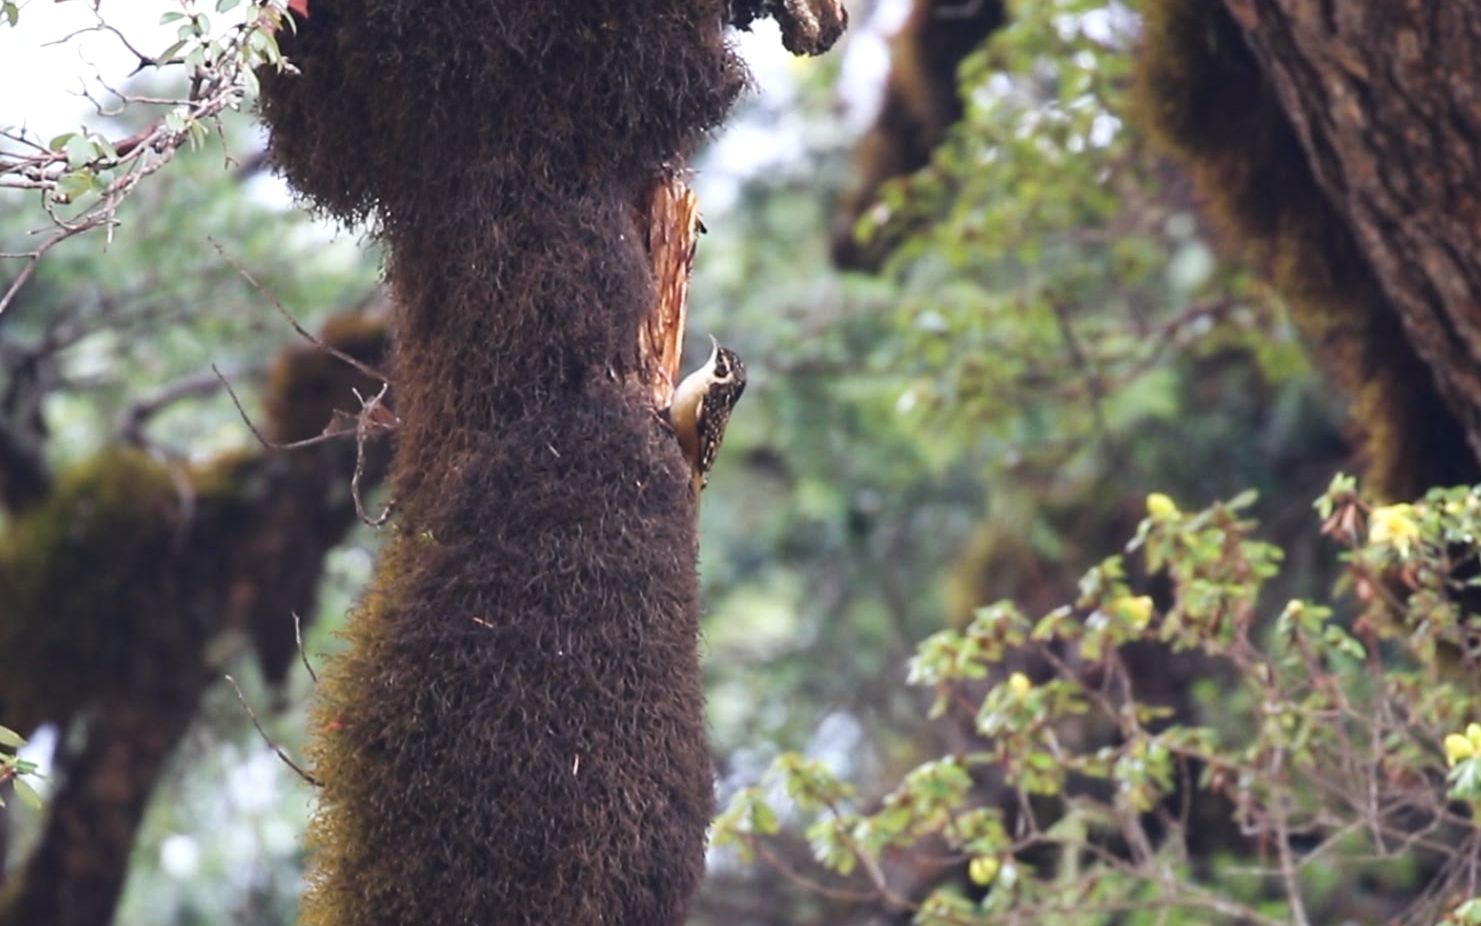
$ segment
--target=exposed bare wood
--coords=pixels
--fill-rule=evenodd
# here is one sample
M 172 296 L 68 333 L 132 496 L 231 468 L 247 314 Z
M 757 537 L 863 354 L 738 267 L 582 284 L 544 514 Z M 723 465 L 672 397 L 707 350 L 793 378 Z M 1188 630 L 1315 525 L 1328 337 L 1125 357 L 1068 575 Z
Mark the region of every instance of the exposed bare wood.
M 643 217 L 647 244 L 655 276 L 657 299 L 639 333 L 639 365 L 655 409 L 664 409 L 669 406 L 678 377 L 686 324 L 689 283 L 698 236 L 703 229 L 699 216 L 697 197 L 680 175 L 674 174 L 655 185 Z

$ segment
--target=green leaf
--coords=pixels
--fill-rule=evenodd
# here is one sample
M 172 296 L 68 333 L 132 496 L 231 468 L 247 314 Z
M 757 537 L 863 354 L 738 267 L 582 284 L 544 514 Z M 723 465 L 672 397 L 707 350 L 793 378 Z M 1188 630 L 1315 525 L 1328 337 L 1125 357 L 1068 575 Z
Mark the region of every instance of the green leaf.
M 780 823 L 773 809 L 766 803 L 758 799 L 750 805 L 750 821 L 753 832 L 760 835 L 774 835 L 780 831 Z
M 1249 507 L 1255 503 L 1258 499 L 1258 492 L 1252 488 L 1241 492 L 1225 503 L 1225 507 L 1231 510 L 1238 511 Z
M 100 155 L 110 161 L 115 162 L 119 160 L 119 155 L 116 149 L 110 140 L 100 135 L 90 136 L 93 144 Z
M 42 798 L 24 778 L 15 778 L 14 783 L 15 793 L 25 805 L 38 811 L 42 806 Z
M 19 9 L 16 3 L 12 2 L 4 2 L 0 7 L 0 12 L 12 27 L 18 23 Z
M 94 188 L 95 182 L 94 176 L 88 170 L 75 170 L 63 175 L 58 179 L 55 189 L 57 195 L 64 198 L 69 202 L 74 202 Z
M 66 142 L 63 149 L 67 155 L 69 167 L 73 170 L 77 170 L 95 159 L 98 153 L 92 142 L 81 134 L 73 134 Z
M 25 744 L 25 739 L 13 730 L 0 724 L 0 746 L 12 748 L 18 748 Z

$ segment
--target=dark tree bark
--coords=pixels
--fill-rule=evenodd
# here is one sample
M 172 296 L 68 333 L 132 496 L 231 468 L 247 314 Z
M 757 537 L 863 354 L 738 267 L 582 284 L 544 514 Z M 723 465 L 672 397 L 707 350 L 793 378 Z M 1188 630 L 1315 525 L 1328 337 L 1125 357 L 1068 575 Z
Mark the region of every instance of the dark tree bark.
M 125 881 L 137 829 L 161 771 L 193 720 L 201 694 L 211 680 L 202 665 L 161 667 L 168 674 L 153 691 L 103 705 L 94 718 L 85 749 L 64 769 L 65 783 L 54 798 L 41 843 L 26 863 L 13 899 L 0 914 L 0 924 L 48 923 L 57 926 L 97 926 L 111 922 Z
M 1404 332 L 1432 374 L 1441 396 L 1460 424 L 1474 453 L 1481 458 L 1481 4 L 1453 2 L 1313 3 L 1300 0 L 1225 0 L 1296 132 L 1318 185 L 1345 220 L 1403 325 Z

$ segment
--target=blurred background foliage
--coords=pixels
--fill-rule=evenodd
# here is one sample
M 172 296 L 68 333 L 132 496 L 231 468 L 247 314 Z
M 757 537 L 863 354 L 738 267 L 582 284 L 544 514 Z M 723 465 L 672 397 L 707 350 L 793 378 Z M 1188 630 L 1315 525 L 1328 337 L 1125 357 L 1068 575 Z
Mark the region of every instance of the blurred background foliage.
M 901 2 L 851 3 L 855 44 L 819 61 L 780 62 L 759 51 L 776 36 L 750 41 L 762 87 L 695 165 L 706 222 L 692 290 L 691 347 L 712 332 L 746 359 L 752 378 L 703 504 L 704 654 L 722 803 L 788 750 L 819 759 L 865 794 L 882 794 L 920 761 L 961 746 L 971 731 L 921 719 L 930 695 L 904 686 L 906 666 L 920 639 L 971 622 L 978 607 L 1009 597 L 1036 614 L 1073 597 L 1079 575 L 1122 544 L 1143 516 L 1147 493 L 1164 490 L 1194 509 L 1253 487 L 1264 535 L 1285 549 L 1287 565 L 1266 591 L 1274 599 L 1325 596 L 1337 572 L 1309 505 L 1348 458 L 1341 400 L 1314 375 L 1278 298 L 1239 267 L 1222 262 L 1188 185 L 1133 121 L 1128 70 L 1140 20 L 1123 0 L 1047 0 L 1013 5 L 1011 22 L 960 67 L 965 113 L 920 172 L 888 183 L 855 232 L 889 249 L 877 274 L 834 269 L 828 232 L 856 165 L 854 149 L 873 82 L 849 63 L 881 55 L 882 35 L 902 20 Z M 353 230 L 334 232 L 289 206 L 255 165 L 260 139 L 244 118 L 228 118 L 225 133 L 155 176 L 125 207 L 112 242 L 83 237 L 53 253 L 0 323 L 0 351 L 13 393 L 26 356 L 46 356 L 37 384 L 47 457 L 60 468 L 111 441 L 129 405 L 219 364 L 256 415 L 266 359 L 296 337 L 263 294 L 272 293 L 308 326 L 374 298 L 378 259 Z M 291 923 L 311 792 L 263 744 L 231 689 L 216 685 L 156 791 L 136 847 L 119 924 Z M 887 914 L 806 891 L 769 869 L 716 849 L 695 922 L 721 924 L 885 922 Z M 228 398 L 206 387 L 172 404 L 149 425 L 150 446 L 163 457 L 203 460 L 252 441 Z M 282 693 L 257 683 L 240 641 L 225 640 L 219 665 L 238 676 L 277 743 L 300 755 L 311 682 L 298 665 Z M 333 630 L 369 573 L 378 535 L 363 528 L 330 557 L 318 614 L 304 644 L 311 660 L 334 648 Z M 37 218 L 24 197 L 10 196 L 0 211 L 0 250 L 15 250 Z M 34 813 L 12 807 L 8 865 L 22 860 L 39 824 Z M 58 735 L 40 730 L 30 751 L 44 759 Z M 250 287 L 211 242 L 262 282 Z M 1189 686 L 1167 665 L 1167 690 Z M 806 859 L 806 844 L 779 846 Z
M 1184 178 L 1150 144 L 1131 116 L 1129 56 L 1137 38 L 1138 16 L 1124 3 L 1061 1 L 1014 5 L 1011 22 L 960 67 L 965 113 L 922 171 L 887 184 L 855 234 L 887 238 L 894 247 L 878 276 L 830 271 L 821 234 L 853 167 L 848 135 L 831 135 L 801 163 L 748 180 L 732 211 L 710 218 L 695 279 L 694 324 L 734 342 L 754 372 L 703 510 L 710 704 L 724 789 L 752 783 L 775 755 L 793 749 L 819 759 L 866 794 L 880 794 L 923 757 L 961 744 L 961 732 L 921 722 L 920 695 L 901 686 L 904 662 L 917 641 L 944 626 L 966 626 L 975 608 L 1005 597 L 1044 611 L 1072 597 L 1079 575 L 1131 535 L 1149 491 L 1165 490 L 1197 506 L 1256 487 L 1267 532 L 1287 549 L 1290 562 L 1270 591 L 1284 595 L 1321 593 L 1333 578 L 1333 556 L 1318 545 L 1310 503 L 1349 454 L 1341 431 L 1342 404 L 1314 374 L 1277 297 L 1238 267 L 1221 263 Z M 715 922 L 845 922 L 837 905 L 723 856 L 716 859 L 704 909 Z M 826 87 L 833 76 L 825 61 L 799 77 Z M 764 901 L 743 888 L 747 878 L 762 878 L 760 896 L 792 898 Z M 820 105 L 809 120 L 826 123 L 831 110 Z

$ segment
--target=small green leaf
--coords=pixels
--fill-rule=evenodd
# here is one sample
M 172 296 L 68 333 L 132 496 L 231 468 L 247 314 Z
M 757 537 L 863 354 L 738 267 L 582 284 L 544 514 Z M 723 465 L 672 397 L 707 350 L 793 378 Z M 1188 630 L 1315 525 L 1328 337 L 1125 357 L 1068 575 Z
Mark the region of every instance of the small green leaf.
M 18 23 L 19 9 L 16 3 L 12 2 L 4 2 L 0 7 L 0 11 L 12 27 Z
M 753 832 L 760 835 L 774 835 L 780 831 L 780 823 L 773 809 L 762 801 L 758 800 L 750 806 L 750 821 Z
M 56 183 L 55 193 L 69 202 L 73 202 L 93 188 L 92 174 L 84 170 L 70 172 L 61 176 Z
M 106 138 L 102 136 L 96 135 L 91 137 L 92 142 L 96 151 L 108 160 L 114 162 L 119 161 L 119 155 L 114 145 Z
M 25 805 L 38 811 L 42 806 L 42 798 L 24 778 L 15 778 L 14 783 L 15 793 Z
M 74 134 L 67 140 L 63 149 L 67 155 L 69 167 L 73 170 L 77 170 L 95 159 L 98 153 L 91 141 L 81 134 Z
M 15 731 L 0 724 L 0 746 L 12 748 L 18 748 L 25 744 L 25 739 Z

